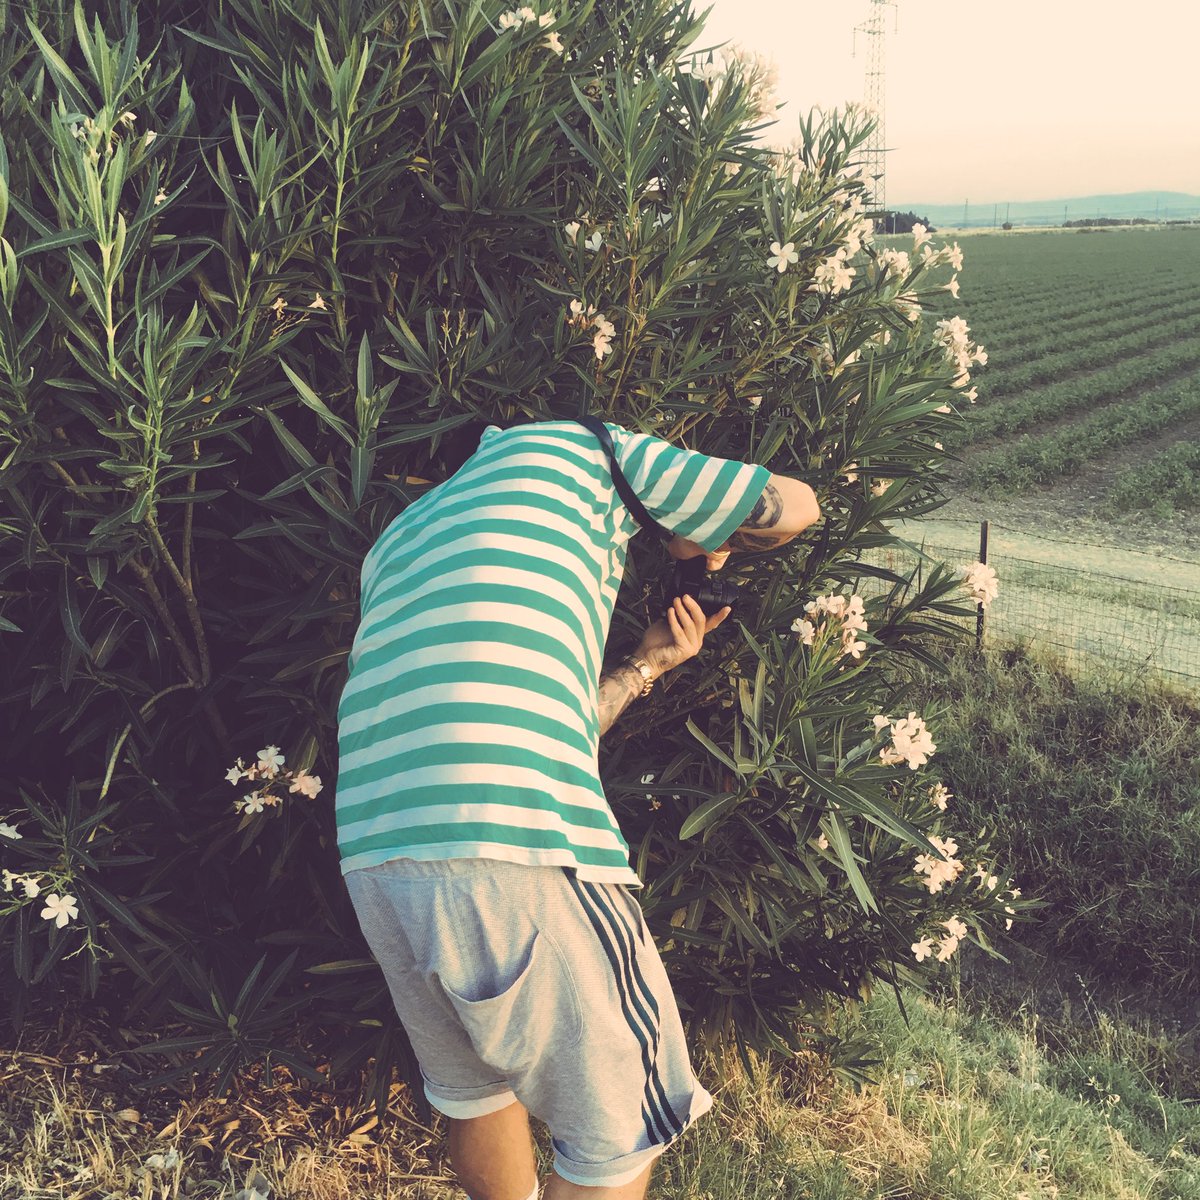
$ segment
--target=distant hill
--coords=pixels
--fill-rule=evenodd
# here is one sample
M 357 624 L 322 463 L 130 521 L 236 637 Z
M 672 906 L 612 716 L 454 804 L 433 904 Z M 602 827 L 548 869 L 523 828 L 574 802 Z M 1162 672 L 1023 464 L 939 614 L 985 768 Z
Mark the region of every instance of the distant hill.
M 905 212 L 910 210 L 927 217 L 935 228 L 971 228 L 999 226 L 1008 220 L 1016 227 L 1035 225 L 1061 225 L 1067 220 L 1101 217 L 1125 219 L 1139 217 L 1149 220 L 1200 219 L 1200 196 L 1174 192 L 1145 191 L 1115 195 L 1097 195 L 1023 202 L 991 201 L 967 204 L 964 217 L 964 204 L 927 204 L 906 199 L 888 202 L 889 210 Z

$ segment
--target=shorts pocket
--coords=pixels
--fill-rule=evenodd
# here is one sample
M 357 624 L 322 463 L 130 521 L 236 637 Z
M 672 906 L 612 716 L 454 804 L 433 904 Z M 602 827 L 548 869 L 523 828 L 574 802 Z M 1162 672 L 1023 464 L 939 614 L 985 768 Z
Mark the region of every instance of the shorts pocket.
M 442 989 L 456 1011 L 480 1060 L 508 1076 L 520 1073 L 544 1055 L 578 1044 L 582 1033 L 581 1009 L 575 987 L 559 948 L 549 935 L 538 929 L 530 945 L 528 959 L 512 983 L 495 996 L 470 1000 L 441 982 Z

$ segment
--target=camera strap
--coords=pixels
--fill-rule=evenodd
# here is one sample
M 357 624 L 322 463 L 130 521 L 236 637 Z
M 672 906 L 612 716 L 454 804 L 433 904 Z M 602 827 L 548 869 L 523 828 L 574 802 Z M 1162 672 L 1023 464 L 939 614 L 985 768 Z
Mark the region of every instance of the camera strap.
M 611 475 L 617 491 L 623 501 L 643 528 L 649 528 L 669 540 L 674 535 L 650 515 L 636 495 L 623 474 L 618 464 L 610 433 L 601 420 L 593 415 L 576 418 L 599 439 L 609 458 Z

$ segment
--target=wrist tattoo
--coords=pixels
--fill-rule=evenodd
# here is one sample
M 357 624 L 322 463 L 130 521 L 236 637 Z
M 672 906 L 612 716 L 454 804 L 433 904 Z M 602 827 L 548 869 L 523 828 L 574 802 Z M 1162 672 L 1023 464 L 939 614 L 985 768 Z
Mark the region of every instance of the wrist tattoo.
M 610 671 L 602 673 L 599 683 L 599 723 L 601 736 L 608 731 L 621 713 L 635 697 L 639 695 L 646 684 L 640 671 L 627 662 L 619 664 Z

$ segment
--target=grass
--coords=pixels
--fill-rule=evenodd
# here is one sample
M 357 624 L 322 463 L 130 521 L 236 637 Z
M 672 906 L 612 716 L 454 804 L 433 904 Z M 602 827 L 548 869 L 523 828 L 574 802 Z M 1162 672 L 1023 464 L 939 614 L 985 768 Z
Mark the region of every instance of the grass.
M 657 1162 L 648 1194 L 651 1200 L 1042 1200 L 1200 1200 L 1200 1111 L 1181 1094 L 1194 1067 L 1175 1064 L 1164 1079 L 1159 1033 L 1144 1022 L 1095 1008 L 1042 1015 L 1030 1001 L 1011 1006 L 1003 1019 L 980 1009 L 966 991 L 937 996 L 903 992 L 909 1025 L 890 990 L 878 990 L 856 1018 L 882 1047 L 876 1082 L 856 1092 L 811 1063 L 785 1064 L 758 1059 L 758 1080 L 748 1079 L 735 1055 L 694 1054 L 696 1072 L 715 1097 L 714 1108 Z M 0 1166 L 0 1196 L 39 1200 L 45 1197 L 251 1198 L 252 1186 L 261 1196 L 339 1200 L 359 1199 L 462 1200 L 444 1156 L 444 1120 L 427 1130 L 415 1120 L 402 1091 L 393 1098 L 394 1119 L 349 1138 L 343 1129 L 355 1106 L 325 1095 L 298 1128 L 289 1088 L 266 1094 L 247 1079 L 226 1107 L 201 1100 L 182 1103 L 162 1133 L 109 1091 L 97 1098 L 85 1080 L 64 1081 L 63 1072 L 27 1065 L 0 1107 L 0 1142 L 8 1149 Z M 542 1172 L 552 1162 L 548 1130 L 533 1122 Z M 329 1125 L 313 1116 L 333 1111 Z
M 1195 1006 L 1195 903 L 1200 845 L 1200 711 L 1195 700 L 1163 686 L 1067 672 L 1052 658 L 1013 648 L 978 660 L 951 658 L 946 676 L 918 676 L 922 705 L 941 706 L 936 751 L 962 824 L 996 823 L 1026 893 L 1053 901 L 1042 926 L 1000 946 L 1007 963 L 966 946 L 932 994 L 903 990 L 904 1013 L 888 988 L 838 1018 L 838 1034 L 869 1038 L 877 1046 L 874 1081 L 857 1091 L 831 1073 L 816 1053 L 791 1062 L 760 1058 L 755 1079 L 747 1078 L 736 1055 L 696 1049 L 692 1062 L 716 1104 L 656 1165 L 648 1196 L 661 1200 L 1200 1200 L 1200 1033 Z M 445 1154 L 445 1120 L 422 1124 L 402 1083 L 393 1083 L 386 1121 L 377 1122 L 358 1078 L 319 1088 L 279 1070 L 272 1081 L 256 1069 L 237 1079 L 231 1096 L 214 1100 L 203 1082 L 143 1095 L 122 1067 L 107 1074 L 127 1040 L 141 1040 L 116 1013 L 47 1001 L 14 1050 L 0 1050 L 0 1198 L 86 1200 L 206 1198 L 348 1200 L 462 1200 Z M 548 1129 L 534 1120 L 541 1173 L 552 1163 Z
M 984 670 L 965 653 L 950 660 L 945 677 L 921 676 L 922 705 L 940 704 L 944 715 L 933 725 L 939 766 L 953 795 L 962 827 L 993 827 L 997 856 L 1013 870 L 1024 889 L 1052 902 L 1046 916 L 1054 950 L 1088 959 L 1112 979 L 1153 980 L 1160 992 L 1191 996 L 1200 992 L 1200 939 L 1196 939 L 1200 881 L 1200 699 L 1149 678 L 1136 682 L 1097 667 L 1087 674 L 1069 671 L 1054 655 L 1016 646 L 995 652 Z

